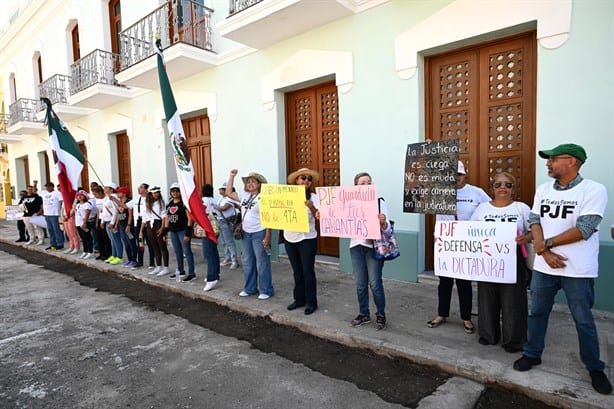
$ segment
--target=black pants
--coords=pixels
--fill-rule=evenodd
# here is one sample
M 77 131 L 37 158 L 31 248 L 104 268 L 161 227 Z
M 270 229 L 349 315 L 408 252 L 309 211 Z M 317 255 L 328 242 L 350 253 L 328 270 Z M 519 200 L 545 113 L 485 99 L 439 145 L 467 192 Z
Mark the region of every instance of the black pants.
M 146 231 L 143 233 L 143 238 L 148 249 L 149 257 L 149 266 L 154 268 L 155 264 L 155 255 L 153 246 Z M 140 247 L 137 252 L 137 263 L 140 265 L 144 265 L 144 248 L 142 252 Z M 136 230 L 135 228 L 137 234 L 140 234 L 141 229 L 142 225 L 142 219 L 139 218 L 137 221 Z
M 19 234 L 19 240 L 26 241 L 30 240 L 29 239 L 29 235 L 26 229 L 26 228 L 25 224 L 23 220 L 18 220 L 17 222 L 17 226 Z
M 168 267 L 169 261 L 169 254 L 166 242 L 162 236 L 158 237 L 156 234 L 161 227 L 162 223 L 161 220 L 155 220 L 152 227 L 150 223 L 147 223 L 146 228 L 146 232 L 152 245 L 154 251 L 156 264 L 157 266 L 161 266 Z
M 111 242 L 109 237 L 106 231 L 104 223 L 100 222 L 98 226 L 95 230 L 97 230 L 92 234 L 97 234 L 98 242 L 99 257 L 104 261 L 112 255 L 112 251 Z
M 293 293 L 295 302 L 300 305 L 305 305 L 317 308 L 317 296 L 316 279 L 314 266 L 317 249 L 317 238 L 306 239 L 296 243 L 285 242 L 286 251 L 293 270 L 295 284 Z
M 517 280 L 515 284 L 507 284 L 483 282 L 478 282 L 478 334 L 492 345 L 502 341 L 502 346 L 506 346 L 521 349 L 527 339 L 527 327 L 528 311 L 526 281 L 527 275 L 526 271 L 525 260 L 521 255 L 521 251 L 517 251 Z
M 77 230 L 83 244 L 83 249 L 84 253 L 92 253 L 93 251 L 93 243 L 92 232 L 91 230 L 85 231 L 81 226 L 77 226 Z
M 442 317 L 449 317 L 450 313 L 450 306 L 453 286 L 455 280 L 456 283 L 460 307 L 460 311 L 461 319 L 467 321 L 471 319 L 472 301 L 472 290 L 471 281 L 440 276 L 440 280 L 438 288 L 438 315 Z

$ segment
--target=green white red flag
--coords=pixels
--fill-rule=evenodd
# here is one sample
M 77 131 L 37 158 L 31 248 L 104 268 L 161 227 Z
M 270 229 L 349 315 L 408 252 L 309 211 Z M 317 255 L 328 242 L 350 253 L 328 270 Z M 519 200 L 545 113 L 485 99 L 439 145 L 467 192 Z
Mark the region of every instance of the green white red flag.
M 158 73 L 164 109 L 175 160 L 175 168 L 183 202 L 192 217 L 206 232 L 206 236 L 217 244 L 217 237 L 209 220 L 197 186 L 193 167 L 184 132 L 164 63 L 160 39 L 156 40 Z
M 47 105 L 45 121 L 48 127 L 51 147 L 58 177 L 59 184 L 65 208 L 67 214 L 69 214 L 73 204 L 78 187 L 80 175 L 84 165 L 84 156 L 78 145 L 62 121 L 53 110 L 51 101 L 47 98 L 40 98 Z

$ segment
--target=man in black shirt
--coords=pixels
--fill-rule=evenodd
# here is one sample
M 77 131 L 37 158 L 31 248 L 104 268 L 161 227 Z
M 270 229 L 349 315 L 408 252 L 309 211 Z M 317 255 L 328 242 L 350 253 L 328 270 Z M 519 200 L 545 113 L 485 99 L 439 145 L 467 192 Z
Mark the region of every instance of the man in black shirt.
M 43 244 L 44 233 L 41 227 L 31 222 L 32 216 L 40 216 L 43 212 L 42 204 L 43 204 L 42 198 L 37 194 L 34 187 L 30 185 L 31 186 L 27 186 L 27 193 L 22 202 L 25 207 L 24 215 L 23 219 L 27 230 L 31 239 L 25 244 L 31 244 L 35 243 L 35 239 L 39 239 L 35 244 Z

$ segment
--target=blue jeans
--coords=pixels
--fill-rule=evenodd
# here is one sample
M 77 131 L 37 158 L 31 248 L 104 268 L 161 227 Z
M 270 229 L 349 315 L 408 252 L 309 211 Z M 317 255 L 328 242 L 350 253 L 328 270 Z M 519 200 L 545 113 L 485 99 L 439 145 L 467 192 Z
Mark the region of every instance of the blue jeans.
M 549 317 L 554 301 L 555 296 L 559 289 L 563 289 L 566 296 L 569 308 L 575 323 L 578 336 L 581 360 L 589 371 L 602 371 L 606 365 L 599 358 L 600 354 L 598 336 L 593 316 L 591 311 L 594 301 L 594 278 L 575 278 L 549 275 L 538 271 L 533 271 L 531 286 L 531 303 L 528 320 L 528 340 L 524 347 L 524 354 L 530 357 L 541 357 L 544 347 L 544 343 Z
M 55 248 L 61 247 L 60 248 L 64 246 L 64 236 L 59 224 L 59 216 L 50 216 L 44 215 L 45 218 L 50 239 L 50 246 L 57 247 Z
M 370 247 L 359 245 L 354 247 L 350 248 L 350 252 L 354 273 L 357 290 L 357 295 L 360 315 L 370 316 L 368 287 L 370 286 L 376 308 L 376 314 L 381 315 L 385 315 L 385 297 L 382 276 L 384 261 L 373 258 L 374 249 Z
M 110 225 L 109 223 L 105 223 L 106 230 L 108 235 L 111 242 L 111 256 L 118 258 L 123 258 L 123 247 L 119 231 L 114 231 L 109 227 Z
M 254 233 L 243 232 L 243 265 L 245 284 L 243 290 L 249 294 L 253 294 L 258 293 L 271 296 L 274 294 L 274 288 L 272 282 L 272 277 L 270 256 L 265 249 L 262 242 L 266 234 L 265 229 Z
M 221 238 L 224 245 L 224 258 L 233 262 L 237 262 L 237 250 L 232 231 L 230 225 L 226 219 L 222 218 L 218 218 L 218 222 L 220 229 L 220 235 L 217 239 Z
M 194 260 L 193 253 L 191 247 L 191 242 L 185 242 L 184 239 L 187 230 L 182 230 L 177 232 L 169 231 L 168 236 L 171 240 L 177 262 L 178 269 L 181 274 L 185 273 L 184 266 L 184 254 L 187 261 L 188 267 L 188 274 L 191 276 L 195 275 Z
M 126 233 L 126 225 L 119 225 L 119 231 L 120 237 L 126 250 L 127 257 L 129 261 L 136 262 L 138 249 L 137 246 L 135 233 L 134 226 L 130 225 L 129 231 L 132 238 L 130 238 L 128 233 Z
M 218 250 L 216 244 L 210 239 L 206 237 L 201 238 L 202 248 L 202 253 L 207 262 L 207 281 L 209 282 L 219 280 L 220 268 L 220 262 Z

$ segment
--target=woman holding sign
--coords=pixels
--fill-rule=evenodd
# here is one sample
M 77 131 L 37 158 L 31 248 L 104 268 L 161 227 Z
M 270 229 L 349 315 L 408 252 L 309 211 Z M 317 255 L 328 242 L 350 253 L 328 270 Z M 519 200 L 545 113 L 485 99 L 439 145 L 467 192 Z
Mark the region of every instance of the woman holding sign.
M 317 171 L 303 168 L 288 175 L 288 184 L 305 185 L 306 198 L 305 203 L 309 226 L 309 232 L 296 232 L 284 230 L 283 235 L 286 251 L 293 270 L 295 284 L 293 294 L 295 299 L 286 309 L 293 310 L 300 307 L 305 306 L 304 315 L 311 315 L 318 307 L 317 301 L 316 280 L 314 264 L 317 251 L 317 233 L 315 227 L 315 220 L 319 218 L 319 201 L 317 195 L 312 190 L 312 186 L 318 181 L 319 175 Z
M 234 179 L 238 172 L 238 169 L 231 169 L 226 188 L 228 197 L 241 203 L 242 223 L 242 229 L 243 265 L 245 282 L 244 287 L 239 296 L 245 297 L 259 293 L 258 299 L 265 300 L 271 297 L 274 293 L 272 279 L 270 255 L 271 235 L 270 229 L 264 228 L 261 224 L 259 206 L 261 185 L 268 182 L 262 174 L 251 172 L 242 179 L 246 187 L 240 194 L 233 190 Z
M 479 343 L 483 345 L 497 344 L 501 339 L 504 350 L 511 353 L 520 352 L 527 339 L 527 317 L 528 311 L 526 285 L 526 264 L 519 244 L 513 247 L 517 257 L 516 270 L 516 284 L 508 284 L 478 281 L 478 323 Z M 516 222 L 519 235 L 517 242 L 524 243 L 528 237 L 527 232 L 530 209 L 525 203 L 516 202 L 512 199 L 515 183 L 514 176 L 506 172 L 500 172 L 494 178 L 492 188 L 494 199 L 479 206 L 472 216 L 472 220 L 494 222 Z
M 351 321 L 351 325 L 356 327 L 371 322 L 369 307 L 369 297 L 368 290 L 370 286 L 376 308 L 376 322 L 375 326 L 377 330 L 381 330 L 385 328 L 386 324 L 385 307 L 385 296 L 382 277 L 382 273 L 384 260 L 375 258 L 372 240 L 367 240 L 352 238 L 350 242 L 350 252 L 355 278 L 357 289 L 357 294 L 359 305 L 359 314 L 355 319 Z M 382 198 L 378 200 L 380 212 L 377 216 L 379 220 L 381 230 L 390 232 L 392 227 L 388 220 L 388 213 L 386 203 Z M 370 175 L 364 171 L 356 175 L 354 179 L 354 185 L 370 185 L 372 182 Z

